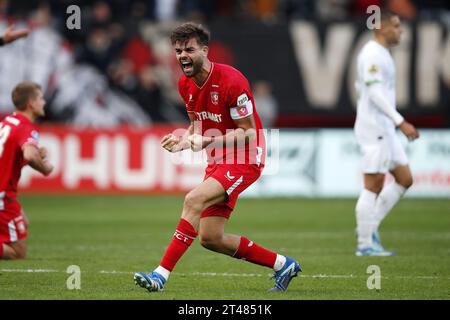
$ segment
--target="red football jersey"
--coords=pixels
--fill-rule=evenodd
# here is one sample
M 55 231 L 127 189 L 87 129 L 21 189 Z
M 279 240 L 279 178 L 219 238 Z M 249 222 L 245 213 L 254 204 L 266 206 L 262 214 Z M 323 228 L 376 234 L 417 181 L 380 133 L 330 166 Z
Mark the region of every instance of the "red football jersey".
M 230 66 L 216 63 L 212 63 L 210 73 L 207 79 L 200 88 L 193 79 L 182 75 L 178 82 L 179 92 L 185 103 L 187 112 L 195 119 L 194 122 L 195 132 L 204 136 L 212 136 L 225 135 L 228 130 L 236 129 L 237 127 L 234 120 L 241 119 L 253 115 L 257 132 L 257 139 L 245 147 L 245 153 L 241 153 L 244 148 L 239 148 L 229 147 L 218 150 L 207 151 L 208 157 L 208 162 L 223 163 L 226 161 L 228 164 L 233 158 L 235 163 L 241 163 L 263 165 L 265 157 L 265 142 L 262 125 L 256 110 L 252 93 L 248 81 L 242 73 Z
M 38 147 L 39 134 L 34 124 L 29 119 L 22 115 L 14 113 L 14 114 L 7 116 L 0 124 L 0 192 L 5 192 L 9 196 L 14 196 L 17 192 L 17 185 L 20 178 L 22 167 L 26 165 L 26 162 L 23 157 L 23 147 L 27 144 L 32 144 Z

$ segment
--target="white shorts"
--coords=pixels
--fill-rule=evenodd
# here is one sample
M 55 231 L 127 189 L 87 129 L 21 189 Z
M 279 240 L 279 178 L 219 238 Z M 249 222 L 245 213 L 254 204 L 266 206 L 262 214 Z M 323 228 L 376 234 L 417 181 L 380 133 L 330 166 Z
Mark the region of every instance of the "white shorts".
M 394 135 L 385 135 L 383 138 L 372 144 L 360 144 L 361 150 L 363 155 L 362 164 L 362 171 L 369 174 L 373 173 L 386 173 L 394 169 L 399 166 L 408 165 L 408 159 L 398 137 Z

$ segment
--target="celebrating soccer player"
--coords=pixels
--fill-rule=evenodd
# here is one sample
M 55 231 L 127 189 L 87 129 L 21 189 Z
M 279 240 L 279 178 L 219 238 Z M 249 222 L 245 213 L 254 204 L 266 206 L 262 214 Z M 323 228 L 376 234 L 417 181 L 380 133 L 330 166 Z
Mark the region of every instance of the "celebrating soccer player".
M 364 176 L 364 186 L 356 205 L 357 239 L 357 256 L 391 256 L 394 252 L 386 251 L 382 246 L 378 231 L 378 227 L 388 213 L 412 184 L 412 176 L 408 163 L 408 159 L 396 134 L 396 126 L 410 140 L 418 139 L 419 135 L 414 126 L 406 121 L 396 110 L 395 91 L 395 65 L 389 49 L 399 43 L 402 31 L 400 19 L 397 15 L 384 11 L 381 15 L 381 27 L 374 31 L 375 38 L 367 43 L 362 49 L 358 56 L 357 65 L 358 79 L 357 84 L 360 94 L 357 106 L 357 115 L 354 130 L 363 155 L 362 167 Z M 385 175 L 389 171 L 395 179 L 393 182 L 384 186 Z
M 177 152 L 187 149 L 194 151 L 207 150 L 208 162 L 203 182 L 186 195 L 180 220 L 170 243 L 158 267 L 148 274 L 141 272 L 134 274 L 135 283 L 150 291 L 161 291 L 175 265 L 198 235 L 201 246 L 210 250 L 271 268 L 275 271 L 275 285 L 271 290 L 286 290 L 291 280 L 301 269 L 298 263 L 291 258 L 277 254 L 258 245 L 244 236 L 225 233 L 225 227 L 240 194 L 260 177 L 264 166 L 265 142 L 261 122 L 257 113 L 248 81 L 239 71 L 230 66 L 212 62 L 208 58 L 209 33 L 201 26 L 191 23 L 185 23 L 174 30 L 171 35 L 171 40 L 177 59 L 184 74 L 179 78 L 179 92 L 185 103 L 191 125 L 183 136 L 167 135 L 161 140 L 162 147 L 171 152 Z
M 41 89 L 39 85 L 31 82 L 22 82 L 15 87 L 12 93 L 12 99 L 15 106 L 16 112 L 6 117 L 0 124 L 0 251 L 0 259 L 21 259 L 26 257 L 27 248 L 26 244 L 27 230 L 27 219 L 17 199 L 17 187 L 21 174 L 22 167 L 28 164 L 34 169 L 46 176 L 50 174 L 54 167 L 46 160 L 47 152 L 45 148 L 39 147 L 39 135 L 34 123 L 37 118 L 45 115 L 44 107 L 45 103 Z

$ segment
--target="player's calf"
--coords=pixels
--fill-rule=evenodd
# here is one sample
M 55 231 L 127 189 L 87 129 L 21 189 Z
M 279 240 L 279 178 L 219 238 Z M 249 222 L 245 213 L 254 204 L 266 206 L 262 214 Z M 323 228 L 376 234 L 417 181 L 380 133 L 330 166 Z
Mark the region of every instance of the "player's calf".
M 199 237 L 199 241 L 201 245 L 202 246 L 207 249 L 214 251 L 218 251 L 218 250 L 221 246 L 221 238 L 208 235 L 200 234 Z
M 231 256 L 237 251 L 235 241 L 240 242 L 237 240 L 229 239 L 234 235 L 223 235 L 225 234 L 218 235 L 214 235 L 206 233 L 201 233 L 199 236 L 199 241 L 202 246 L 207 249 L 216 252 L 224 254 Z M 235 237 L 238 239 L 238 237 L 234 236 Z

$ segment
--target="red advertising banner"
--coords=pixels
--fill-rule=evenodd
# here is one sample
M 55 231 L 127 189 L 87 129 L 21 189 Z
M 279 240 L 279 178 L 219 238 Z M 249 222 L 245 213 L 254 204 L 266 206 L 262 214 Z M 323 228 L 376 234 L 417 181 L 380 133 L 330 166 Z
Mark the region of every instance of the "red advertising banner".
M 160 145 L 160 141 L 163 136 L 174 131 L 178 127 L 170 126 L 158 126 L 147 128 L 122 127 L 109 130 L 100 130 L 59 126 L 41 126 L 40 131 L 40 144 L 48 149 L 50 160 L 55 167 L 54 172 L 48 177 L 44 177 L 27 166 L 23 169 L 19 187 L 21 192 L 33 192 L 119 193 L 123 192 L 144 193 L 154 192 L 169 193 L 185 192 L 191 189 L 202 180 L 205 164 L 200 162 L 194 163 L 174 160 L 174 155 L 164 150 Z

